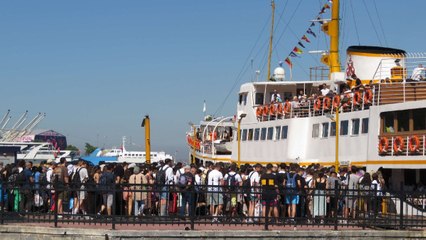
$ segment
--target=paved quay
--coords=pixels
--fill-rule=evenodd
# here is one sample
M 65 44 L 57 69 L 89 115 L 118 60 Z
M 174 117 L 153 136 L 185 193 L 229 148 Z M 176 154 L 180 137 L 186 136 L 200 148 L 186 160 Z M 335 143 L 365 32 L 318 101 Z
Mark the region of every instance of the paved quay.
M 110 226 L 106 225 L 84 225 L 80 226 L 76 225 L 61 225 L 56 228 L 49 226 L 40 224 L 36 225 L 27 223 L 18 224 L 0 225 L 0 239 L 36 240 L 41 239 L 101 239 L 105 240 L 116 239 L 282 239 L 286 238 L 297 239 L 426 239 L 426 231 L 418 230 L 397 231 L 395 230 L 375 230 L 349 229 L 334 231 L 330 229 L 316 228 L 315 227 L 294 229 L 290 227 L 278 229 L 272 229 L 267 231 L 252 227 L 244 229 L 245 228 L 232 229 L 232 226 L 214 225 L 197 226 L 197 231 L 184 230 L 189 226 L 182 225 L 176 226 L 153 226 L 147 227 L 146 225 L 136 226 L 118 226 L 116 230 L 111 230 Z

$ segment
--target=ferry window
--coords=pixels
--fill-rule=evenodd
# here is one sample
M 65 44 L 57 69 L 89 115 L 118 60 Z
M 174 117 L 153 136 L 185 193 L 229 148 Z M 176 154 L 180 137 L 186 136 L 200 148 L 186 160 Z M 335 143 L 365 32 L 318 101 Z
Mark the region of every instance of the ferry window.
M 249 141 L 253 140 L 253 129 L 249 129 L 248 134 L 248 139 Z
M 259 136 L 260 130 L 261 129 L 257 128 L 256 127 L 254 135 L 254 139 L 255 141 L 259 140 Z
M 312 133 L 312 137 L 315 138 L 319 137 L 319 124 L 314 124 L 313 127 Z
M 264 95 L 263 93 L 256 93 L 255 102 L 256 105 L 263 105 Z
M 395 132 L 394 127 L 394 113 L 392 112 L 386 112 L 381 114 L 381 119 L 382 117 L 384 125 L 383 128 L 383 132 L 388 133 L 393 133 Z
M 272 140 L 273 138 L 273 132 L 274 128 L 273 127 L 269 127 L 268 130 L 267 140 Z
M 340 135 L 348 135 L 348 120 L 343 120 L 345 121 L 341 121 L 340 130 Z
M 396 114 L 396 116 L 398 124 L 398 132 L 402 132 L 409 131 L 409 111 L 398 111 Z
M 352 135 L 358 135 L 359 133 L 359 131 L 360 119 L 352 119 Z
M 322 123 L 322 136 L 323 138 L 327 138 L 328 136 L 329 124 L 328 122 L 326 123 Z
M 266 136 L 267 128 L 262 128 L 261 131 L 261 140 L 265 140 L 266 138 Z
M 363 118 L 362 120 L 362 124 L 361 133 L 363 134 L 368 133 L 368 130 L 369 118 Z
M 242 141 L 246 141 L 247 137 L 247 129 L 244 129 L 242 132 Z
M 331 122 L 330 127 L 330 136 L 336 136 L 336 122 Z
M 279 126 L 278 125 L 275 129 L 275 140 L 279 140 L 280 139 L 281 127 Z
M 239 95 L 239 104 L 242 105 L 246 105 L 247 99 L 247 93 L 242 93 L 240 94 Z
M 281 139 L 287 139 L 288 130 L 288 126 L 283 126 L 282 128 L 281 135 Z
M 414 110 L 413 111 L 413 129 L 414 131 L 419 130 L 426 130 L 426 109 L 416 109 Z

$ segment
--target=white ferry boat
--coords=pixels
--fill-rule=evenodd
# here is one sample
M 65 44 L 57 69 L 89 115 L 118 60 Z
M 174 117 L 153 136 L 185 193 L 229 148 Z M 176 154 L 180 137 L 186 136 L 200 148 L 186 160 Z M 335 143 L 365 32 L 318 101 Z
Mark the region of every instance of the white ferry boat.
M 138 163 L 145 163 L 146 161 L 146 152 L 144 151 L 130 151 L 126 150 L 125 145 L 126 140 L 124 136 L 123 139 L 122 148 L 116 148 L 104 150 L 99 152 L 97 156 L 98 157 L 117 157 L 117 162 Z M 162 161 L 169 159 L 173 160 L 173 156 L 169 154 L 166 154 L 164 151 L 154 152 L 151 151 L 151 163 Z
M 322 22 L 322 28 L 330 37 L 330 50 L 323 54 L 321 61 L 327 65 L 329 72 L 328 79 L 315 81 L 285 81 L 285 70 L 281 67 L 276 68 L 269 81 L 249 82 L 242 84 L 239 91 L 235 116 L 205 119 L 187 133 L 187 140 L 190 151 L 190 158 L 197 162 L 211 161 L 234 162 L 239 164 L 268 163 L 296 163 L 306 166 L 310 164 L 333 165 L 353 165 L 366 167 L 367 171 L 380 169 L 389 178 L 409 184 L 421 182 L 426 175 L 425 141 L 426 129 L 426 83 L 421 64 L 426 63 L 426 54 L 411 54 L 399 49 L 371 46 L 352 46 L 347 48 L 345 68 L 341 67 L 339 56 L 339 0 L 334 0 L 327 4 L 331 11 L 331 18 L 328 23 Z M 223 143 L 229 141 L 229 152 L 219 152 L 215 143 Z M 283 101 L 272 101 L 279 94 Z M 390 185 L 399 186 L 399 182 L 391 182 Z M 291 57 L 285 60 L 291 64 Z M 357 80 L 362 82 L 361 86 Z

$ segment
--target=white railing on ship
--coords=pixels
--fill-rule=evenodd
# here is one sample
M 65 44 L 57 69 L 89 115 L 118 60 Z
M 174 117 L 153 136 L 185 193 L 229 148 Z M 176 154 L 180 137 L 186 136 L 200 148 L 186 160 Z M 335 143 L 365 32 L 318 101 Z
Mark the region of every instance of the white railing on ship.
M 313 106 L 317 99 L 313 100 L 308 100 L 303 103 L 297 102 L 298 107 L 294 107 L 294 101 L 288 101 L 291 105 L 290 110 L 287 114 L 283 111 L 282 113 L 269 114 L 271 113 L 266 114 L 262 113 L 262 115 L 257 117 L 259 121 L 268 121 L 284 119 L 299 117 L 304 118 L 304 117 L 321 116 L 325 115 L 329 112 L 332 114 L 336 112 L 336 107 L 333 106 L 333 97 L 323 97 L 321 104 L 321 109 L 316 112 Z M 368 106 L 375 105 L 376 93 L 376 89 L 374 85 L 372 89 L 371 87 L 372 98 L 371 102 L 367 105 L 364 101 L 366 92 L 363 91 L 360 97 L 359 107 L 355 106 L 353 99 L 353 95 L 347 100 L 350 101 L 350 112 L 358 110 L 364 110 Z M 326 99 L 329 98 L 331 102 L 330 105 L 330 110 L 325 108 Z M 347 111 L 340 106 L 339 108 L 339 112 Z M 287 102 L 278 104 L 283 104 L 283 108 Z M 257 106 L 262 108 L 266 105 L 262 106 Z M 270 107 L 270 104 L 266 106 Z M 278 106 L 276 103 L 276 108 Z
M 392 74 L 392 68 L 397 67 L 401 67 L 400 79 L 396 82 L 390 84 L 402 84 L 403 90 L 403 102 L 407 101 L 406 100 L 406 80 L 411 78 L 414 69 L 420 64 L 426 66 L 426 53 L 407 53 L 402 55 L 400 54 L 389 54 L 389 58 L 382 59 L 379 64 L 376 70 L 371 79 L 379 79 L 379 85 L 378 92 L 377 105 L 380 105 L 381 83 L 387 79 L 392 82 Z M 400 59 L 399 64 L 395 63 L 395 59 Z M 422 77 L 425 77 L 424 73 Z
M 426 141 L 426 135 L 421 135 L 419 138 L 423 139 L 421 140 L 423 141 L 419 142 L 418 151 L 414 152 L 410 152 L 410 138 L 416 135 L 414 134 L 412 135 L 403 137 L 404 141 L 404 145 L 400 148 L 404 150 L 400 153 L 396 153 L 394 150 L 395 139 L 399 136 L 392 136 L 389 141 L 390 143 L 388 147 L 391 150 L 384 153 L 378 153 L 384 156 L 425 156 L 426 152 L 425 139 Z M 380 138 L 379 136 L 379 145 L 380 143 L 380 139 L 385 136 L 381 136 Z M 389 152 L 389 154 L 385 153 Z

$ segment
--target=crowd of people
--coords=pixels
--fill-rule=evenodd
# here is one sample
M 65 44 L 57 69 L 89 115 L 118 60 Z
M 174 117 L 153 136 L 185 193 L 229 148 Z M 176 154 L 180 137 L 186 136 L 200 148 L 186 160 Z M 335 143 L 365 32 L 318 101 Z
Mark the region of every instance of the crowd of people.
M 142 216 L 176 216 L 182 218 L 190 216 L 207 216 L 212 222 L 227 221 L 243 221 L 249 223 L 255 222 L 267 217 L 275 221 L 284 221 L 293 222 L 299 220 L 322 223 L 328 219 L 339 215 L 343 222 L 362 214 L 379 214 L 385 210 L 382 197 L 385 183 L 380 171 L 371 174 L 355 167 L 341 167 L 338 171 L 333 167 L 325 167 L 318 164 L 303 167 L 296 164 L 242 165 L 206 162 L 206 165 L 174 163 L 169 159 L 163 162 L 151 164 L 110 163 L 94 166 L 83 160 L 71 164 L 62 159 L 57 163 L 52 161 L 44 162 L 34 167 L 31 162 L 20 161 L 16 164 L 0 165 L 1 204 L 3 211 L 16 212 L 23 214 L 31 212 L 57 212 L 61 218 L 64 213 L 88 217 L 94 215 L 108 216 L 113 215 Z

